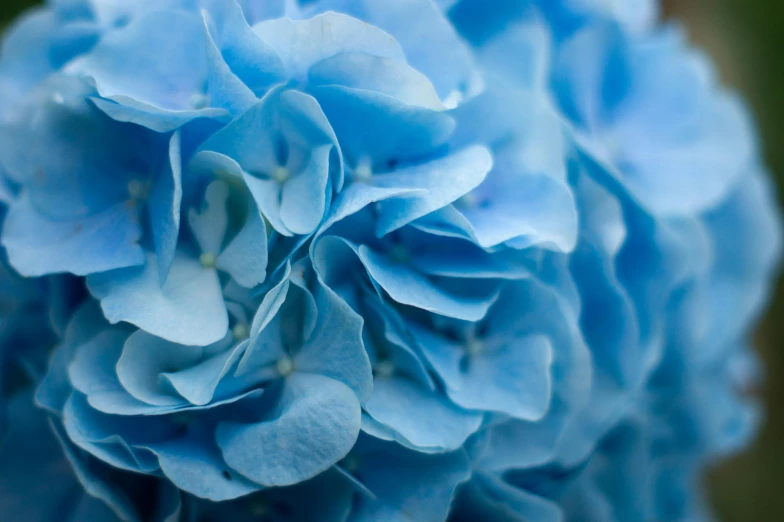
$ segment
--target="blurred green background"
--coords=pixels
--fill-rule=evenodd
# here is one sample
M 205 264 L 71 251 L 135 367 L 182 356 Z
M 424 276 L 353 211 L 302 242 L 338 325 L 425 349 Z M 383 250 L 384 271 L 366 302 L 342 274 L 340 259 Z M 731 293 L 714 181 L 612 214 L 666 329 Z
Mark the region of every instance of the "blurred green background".
M 709 52 L 717 62 L 723 82 L 744 94 L 751 106 L 761 130 L 765 157 L 778 182 L 780 200 L 784 202 L 784 0 L 664 0 L 664 17 L 686 25 L 693 43 Z M 764 427 L 755 445 L 747 451 L 711 471 L 709 478 L 711 500 L 722 522 L 784 522 L 784 350 L 779 339 L 784 333 L 784 284 L 780 283 L 772 306 L 759 332 L 757 344 L 764 360 L 767 371 L 766 383 L 762 391 L 768 410 Z M 0 0 L 0 28 L 24 9 L 40 2 L 33 0 Z

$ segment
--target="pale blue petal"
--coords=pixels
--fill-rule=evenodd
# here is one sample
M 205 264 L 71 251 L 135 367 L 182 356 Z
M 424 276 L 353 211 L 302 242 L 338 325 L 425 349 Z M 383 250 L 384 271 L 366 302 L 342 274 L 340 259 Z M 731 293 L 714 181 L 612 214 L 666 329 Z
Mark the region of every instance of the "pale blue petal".
M 422 157 L 435 153 L 449 138 L 455 130 L 455 120 L 445 112 L 409 105 L 386 94 L 336 85 L 324 86 L 312 86 L 308 90 L 319 102 L 339 139 L 344 155 L 358 161 L 363 158 L 368 158 L 385 169 L 390 162 L 404 163 L 408 161 L 420 161 Z
M 408 442 L 407 446 L 426 452 L 442 452 L 455 450 L 461 447 L 468 437 L 479 428 L 483 417 L 481 413 L 463 410 L 435 391 L 428 390 L 408 379 L 396 376 L 387 378 L 378 376 L 373 383 L 373 392 L 363 409 L 376 420 L 389 427 Z
M 240 285 L 247 288 L 252 288 L 264 282 L 266 278 L 266 273 L 268 258 L 267 235 L 265 224 L 255 207 L 250 211 L 245 223 L 240 231 L 229 243 L 217 258 L 217 268 L 226 272 Z
M 126 26 L 108 33 L 94 49 L 73 67 L 79 73 L 93 78 L 102 97 L 124 101 L 129 100 L 166 112 L 199 110 L 194 103 L 194 96 L 203 95 L 208 69 L 203 21 L 197 15 L 181 11 L 151 11 L 136 19 Z
M 345 302 L 326 286 L 320 286 L 316 296 L 318 311 L 318 318 L 313 332 L 295 358 L 295 364 L 298 371 L 324 375 L 343 383 L 354 391 L 361 403 L 368 399 L 372 388 L 372 377 L 370 363 L 362 341 L 363 318 L 351 309 Z
M 200 212 L 195 209 L 191 209 L 188 214 L 188 223 L 203 253 L 209 253 L 217 257 L 221 250 L 228 224 L 228 216 L 226 205 L 229 195 L 229 188 L 227 184 L 219 179 L 209 184 L 205 193 L 203 206 Z
M 3 224 L 2 243 L 8 253 L 9 261 L 19 273 L 29 277 L 68 272 L 78 275 L 86 275 L 126 267 L 141 265 L 144 261 L 144 254 L 138 242 L 141 236 L 141 229 L 138 219 L 138 210 L 125 203 L 120 203 L 102 212 L 88 217 L 67 221 L 56 221 L 41 215 L 33 206 L 28 196 L 24 195 L 11 206 Z
M 321 60 L 342 52 L 365 52 L 378 56 L 391 58 L 405 62 L 405 56 L 401 48 L 391 36 L 380 29 L 344 14 L 330 12 L 305 20 L 294 20 L 283 18 L 261 22 L 253 27 L 254 32 L 277 51 L 289 76 L 299 80 L 305 80 L 310 67 Z
M 251 324 L 249 345 L 238 365 L 236 373 L 238 376 L 257 369 L 279 358 L 283 353 L 282 341 L 280 337 L 280 327 L 279 322 L 272 324 L 273 319 L 277 317 L 289 291 L 291 267 L 287 262 L 280 276 L 280 280 L 268 290 L 258 308 Z
M 237 77 L 226 62 L 209 29 L 210 23 L 209 15 L 206 11 L 202 11 L 203 18 L 206 35 L 205 39 L 208 62 L 208 70 L 207 89 L 209 100 L 205 94 L 205 102 L 214 107 L 222 108 L 234 115 L 240 114 L 253 105 L 257 99 L 252 90 Z M 243 19 L 241 23 L 247 27 Z M 236 16 L 241 19 L 239 12 Z M 230 11 L 236 11 L 230 7 Z
M 434 455 L 426 455 L 386 443 L 373 441 L 368 449 L 358 448 L 356 458 L 359 464 L 359 471 L 363 484 L 376 495 L 376 500 L 361 498 L 350 519 L 353 522 L 375 522 L 381 520 L 392 522 L 428 521 L 442 522 L 446 520 L 457 486 L 470 478 L 469 462 L 463 451 Z
M 345 12 L 390 33 L 401 45 L 411 66 L 426 75 L 434 84 L 442 100 L 457 99 L 470 89 L 474 74 L 471 54 L 467 46 L 442 11 L 430 0 L 400 0 L 393 2 L 379 2 L 372 0 L 327 0 L 320 9 L 333 9 Z M 363 50 L 372 54 L 379 53 Z
M 396 301 L 402 304 L 414 306 L 441 315 L 469 321 L 477 321 L 483 318 L 498 296 L 491 287 L 485 296 L 471 297 L 465 297 L 451 294 L 437 286 L 420 273 L 404 265 L 395 263 L 364 245 L 358 247 L 358 255 L 371 277 L 375 281 Z
M 180 209 L 182 198 L 182 181 L 181 138 L 180 133 L 176 133 L 171 137 L 168 159 L 156 179 L 149 199 L 148 206 L 156 253 L 159 260 L 159 276 L 163 286 L 175 255 L 180 226 Z
M 219 385 L 232 368 L 244 351 L 244 344 L 240 344 L 235 347 L 224 351 L 213 356 L 194 366 L 178 371 L 169 371 L 161 374 L 161 378 L 167 382 L 185 399 L 190 403 L 197 406 L 205 406 L 215 399 L 216 392 L 220 391 Z
M 195 119 L 202 118 L 207 118 L 226 123 L 230 118 L 230 114 L 226 110 L 215 108 L 210 108 L 195 110 L 185 110 L 175 111 L 162 109 L 139 102 L 131 98 L 123 96 L 115 96 L 111 99 L 90 98 L 90 101 L 110 118 L 119 122 L 132 123 L 149 129 L 159 133 L 166 133 L 176 130 Z
M 138 330 L 127 339 L 122 350 L 122 354 L 116 364 L 116 372 L 118 380 L 129 394 L 139 400 L 151 405 L 164 406 L 181 405 L 182 399 L 173 394 L 162 381 L 161 374 L 165 372 L 175 372 L 193 366 L 201 360 L 205 350 L 199 347 L 179 345 L 154 336 L 142 330 Z
M 437 160 L 400 170 L 388 175 L 379 176 L 377 183 L 389 187 L 406 187 L 424 189 L 425 193 L 417 193 L 407 197 L 392 199 L 380 203 L 377 232 L 381 237 L 429 213 L 454 202 L 481 184 L 492 167 L 493 160 L 489 151 L 482 147 L 474 146 Z
M 151 445 L 149 449 L 156 454 L 163 474 L 179 488 L 195 496 L 217 502 L 229 500 L 258 491 L 262 487 L 239 475 L 230 473 L 214 442 L 198 435 L 175 439 L 159 444 Z
M 91 293 L 100 300 L 103 311 L 108 320 L 114 323 L 125 321 L 133 324 L 161 338 L 181 344 L 202 346 L 214 343 L 223 338 L 228 330 L 228 318 L 217 273 L 213 270 L 204 268 L 198 261 L 181 254 L 176 255 L 167 280 L 163 287 L 159 283 L 158 262 L 154 255 L 148 254 L 144 268 L 125 269 L 89 276 L 88 283 Z
M 385 94 L 409 105 L 414 105 L 434 110 L 443 110 L 444 107 L 428 78 L 415 69 L 400 61 L 368 54 L 367 52 L 344 52 L 317 62 L 310 70 L 307 83 L 312 86 L 325 85 L 337 85 Z
M 491 520 L 501 522 L 560 522 L 564 520 L 561 510 L 556 503 L 547 499 L 511 485 L 499 478 L 485 473 L 474 474 L 474 476 L 464 492 L 465 498 L 456 505 L 457 522 L 471 522 L 475 520 Z
M 228 7 L 211 11 L 212 19 L 205 12 L 204 17 L 210 27 L 214 27 L 211 33 L 218 50 L 229 69 L 257 96 L 264 94 L 271 86 L 285 80 L 285 71 L 282 63 L 275 50 L 255 34 L 246 20 L 258 20 L 258 11 L 267 9 L 269 2 L 249 2 L 245 1 L 241 11 L 235 2 L 228 2 Z M 264 19 L 280 17 L 278 16 L 263 16 Z
M 465 408 L 499 412 L 524 420 L 538 420 L 544 416 L 550 404 L 551 386 L 550 368 L 553 359 L 551 343 L 543 336 L 531 336 L 519 338 L 512 336 L 492 344 L 488 340 L 483 352 L 477 355 L 466 355 L 464 348 L 437 340 L 430 336 L 425 337 L 420 330 L 419 336 L 423 352 L 445 383 L 448 396 L 457 404 Z
M 359 403 L 353 391 L 342 383 L 320 375 L 296 373 L 287 378 L 277 405 L 264 421 L 254 424 L 223 423 L 218 426 L 217 440 L 225 460 L 233 469 L 257 483 L 267 486 L 281 486 L 295 484 L 313 477 L 328 469 L 346 455 L 354 444 L 359 433 L 361 413 Z

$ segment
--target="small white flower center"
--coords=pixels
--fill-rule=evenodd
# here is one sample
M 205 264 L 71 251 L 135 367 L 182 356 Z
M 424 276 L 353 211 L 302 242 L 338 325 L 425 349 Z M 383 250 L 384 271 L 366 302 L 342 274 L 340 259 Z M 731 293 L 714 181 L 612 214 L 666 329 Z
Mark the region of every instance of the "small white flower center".
M 200 262 L 203 267 L 208 269 L 215 268 L 217 263 L 217 259 L 214 253 L 210 252 L 203 252 L 199 258 Z
M 286 377 L 291 374 L 294 370 L 294 364 L 292 360 L 287 357 L 283 357 L 277 361 L 276 368 L 277 372 L 283 377 Z
M 359 159 L 353 172 L 353 180 L 362 182 L 364 181 L 368 181 L 373 177 L 373 172 L 372 163 L 369 157 L 364 157 Z
M 149 184 L 145 181 L 137 179 L 133 179 L 128 182 L 127 189 L 129 195 L 132 200 L 144 200 L 148 196 L 149 188 Z
M 377 362 L 375 366 L 375 372 L 377 376 L 384 377 L 390 377 L 394 374 L 395 370 L 395 366 L 393 362 L 389 359 L 385 359 Z
M 360 466 L 360 462 L 358 457 L 354 455 L 349 454 L 343 459 L 339 463 L 341 467 L 349 473 L 353 474 L 359 470 Z
M 461 197 L 458 201 L 459 205 L 469 209 L 477 207 L 479 203 L 479 198 L 473 192 L 469 192 Z
M 209 98 L 207 94 L 203 93 L 196 93 L 191 96 L 190 101 L 191 105 L 194 109 L 198 110 L 206 108 L 209 104 Z
M 249 329 L 247 325 L 243 323 L 238 323 L 232 328 L 232 333 L 233 337 L 237 340 L 243 340 L 249 338 Z
M 278 166 L 272 173 L 272 178 L 276 180 L 279 183 L 285 183 L 289 178 L 291 174 L 288 168 L 283 166 Z
M 482 342 L 472 337 L 471 337 L 466 340 L 465 348 L 469 356 L 474 357 L 478 355 L 483 351 L 483 347 Z

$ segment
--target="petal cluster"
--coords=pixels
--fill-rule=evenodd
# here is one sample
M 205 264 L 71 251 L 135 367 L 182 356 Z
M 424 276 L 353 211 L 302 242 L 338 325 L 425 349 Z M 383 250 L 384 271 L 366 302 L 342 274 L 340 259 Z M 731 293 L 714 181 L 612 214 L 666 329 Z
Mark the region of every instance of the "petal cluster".
M 714 459 L 740 449 L 754 433 L 760 407 L 744 393 L 760 376 L 747 337 L 765 303 L 780 250 L 779 218 L 744 104 L 719 86 L 708 60 L 688 47 L 679 29 L 657 26 L 655 1 L 531 0 L 51 0 L 10 27 L 0 54 L 0 193 L 4 258 L 0 275 L 0 412 L 7 410 L 7 439 L 0 444 L 0 512 L 18 520 L 140 520 L 411 521 L 578 521 L 694 520 L 708 515 L 699 493 L 700 472 Z

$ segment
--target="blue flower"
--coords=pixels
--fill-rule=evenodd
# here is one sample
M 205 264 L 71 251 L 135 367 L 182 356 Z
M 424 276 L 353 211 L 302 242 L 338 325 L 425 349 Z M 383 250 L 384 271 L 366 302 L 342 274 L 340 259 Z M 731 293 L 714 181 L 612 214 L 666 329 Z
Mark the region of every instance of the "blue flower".
M 24 361 L 31 375 L 11 387 L 5 477 L 15 498 L 0 496 L 0 514 L 17 513 L 18 499 L 41 495 L 38 484 L 58 481 L 50 500 L 74 506 L 71 520 L 209 519 L 355 522 L 477 520 L 689 520 L 704 513 L 697 476 L 711 460 L 741 449 L 754 433 L 760 408 L 741 394 L 759 378 L 746 338 L 766 299 L 780 247 L 779 219 L 760 162 L 752 126 L 741 103 L 717 86 L 706 60 L 686 47 L 678 30 L 655 27 L 656 2 L 417 0 L 144 0 L 52 0 L 10 28 L 0 59 L 0 199 L 7 208 L 0 239 L 14 273 L 3 274 L 1 360 Z M 24 430 L 47 423 L 61 446 L 42 440 L 38 453 Z M 53 505 L 43 501 L 28 518 L 45 520 Z M 709 409 L 706 394 L 723 399 Z M 3 364 L 0 379 L 15 379 Z

